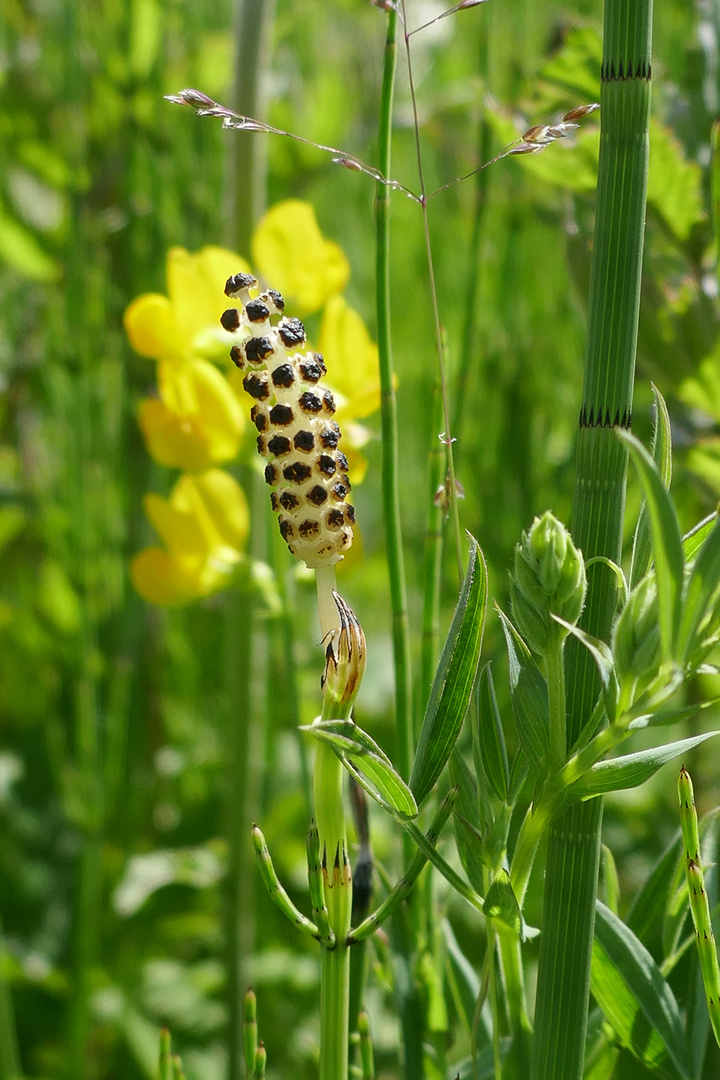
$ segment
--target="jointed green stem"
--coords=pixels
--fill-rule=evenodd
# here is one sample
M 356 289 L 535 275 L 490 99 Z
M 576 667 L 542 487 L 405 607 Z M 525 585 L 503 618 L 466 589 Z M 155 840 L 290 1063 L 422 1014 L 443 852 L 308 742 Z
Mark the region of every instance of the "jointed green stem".
M 395 677 L 395 714 L 397 762 L 400 773 L 405 779 L 409 778 L 413 755 L 412 706 L 410 642 L 399 503 L 397 407 L 393 379 L 390 308 L 390 188 L 379 182 L 376 191 L 376 278 L 378 343 L 381 387 L 382 475 L 383 516 L 389 573 Z M 388 15 L 380 109 L 377 166 L 384 176 L 391 176 L 391 149 L 392 117 L 397 50 L 397 12 L 393 6 Z
M 318 927 L 299 911 L 291 900 L 278 878 L 263 834 L 257 826 L 253 826 L 252 833 L 252 840 L 256 853 L 261 876 L 271 898 L 285 915 L 298 929 L 317 940 L 321 937 Z
M 650 91 L 651 0 L 606 0 L 601 105 L 602 126 L 585 374 L 572 528 L 573 539 L 587 560 L 600 556 L 620 562 L 627 455 L 611 427 L 630 425 L 645 213 Z M 549 841 L 533 1047 L 532 1080 L 578 1080 L 582 1076 L 603 800 L 595 799 L 572 808 L 553 823 Z M 591 657 L 577 641 L 571 640 L 567 647 L 568 743 L 573 746 L 595 705 L 599 687 Z M 588 571 L 588 600 L 580 625 L 593 635 L 607 641 L 616 607 L 616 583 L 609 567 L 595 562 Z
M 402 878 L 392 890 L 383 903 L 361 923 L 355 928 L 351 930 L 348 939 L 349 945 L 371 936 L 384 920 L 392 914 L 407 896 L 428 860 L 428 855 L 421 849 L 416 854 Z M 426 837 L 427 842 L 434 846 L 452 810 L 456 792 L 451 791 L 438 808 Z
M 700 845 L 698 820 L 694 800 L 693 786 L 689 775 L 683 766 L 678 781 L 681 823 L 685 852 L 685 863 L 686 877 L 700 965 L 710 1019 L 716 1040 L 720 1046 L 720 970 L 707 893 L 705 889 L 703 872 L 700 861 Z

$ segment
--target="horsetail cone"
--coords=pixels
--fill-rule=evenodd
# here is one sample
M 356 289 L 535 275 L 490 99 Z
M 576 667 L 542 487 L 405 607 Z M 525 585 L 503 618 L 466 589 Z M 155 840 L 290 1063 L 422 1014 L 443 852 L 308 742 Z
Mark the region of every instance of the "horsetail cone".
M 524 533 L 515 550 L 514 570 L 511 576 L 510 586 L 513 617 L 521 634 L 530 648 L 541 656 L 561 642 L 568 632 L 552 618 L 556 616 L 571 624 L 576 624 L 583 609 L 586 590 L 586 575 L 582 553 L 574 546 L 569 530 L 548 510 L 543 516 L 534 520 L 529 531 Z
M 332 393 L 319 382 L 327 372 L 322 354 L 307 350 L 305 328 L 299 319 L 285 317 L 282 294 L 271 289 L 252 299 L 249 292 L 258 288 L 257 278 L 240 272 L 227 280 L 225 294 L 240 305 L 227 309 L 221 317 L 221 324 L 235 339 L 230 356 L 237 367 L 246 373 L 242 385 L 255 402 L 250 414 L 257 431 L 258 452 L 268 460 L 264 477 L 272 489 L 272 508 L 277 514 L 281 533 L 292 553 L 304 560 L 310 569 L 331 566 L 342 558 L 353 542 L 354 507 L 346 500 L 351 488 L 348 476 L 348 460 L 338 447 L 342 435 L 333 415 L 336 409 Z

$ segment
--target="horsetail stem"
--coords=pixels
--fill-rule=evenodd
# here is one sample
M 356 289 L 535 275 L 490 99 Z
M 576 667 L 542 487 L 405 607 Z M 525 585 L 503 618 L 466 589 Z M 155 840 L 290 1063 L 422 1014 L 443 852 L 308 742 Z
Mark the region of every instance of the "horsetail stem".
M 319 833 L 316 824 L 312 820 L 307 837 L 307 854 L 308 876 L 312 913 L 319 930 L 321 944 L 326 948 L 333 948 L 335 944 L 335 936 L 329 922 L 328 913 L 325 900 L 324 881 L 324 873 L 320 853 Z
M 375 1076 L 373 1047 L 371 1035 L 368 1015 L 365 1011 L 361 1011 L 358 1018 L 358 1029 L 360 1040 L 361 1080 L 374 1080 Z
M 428 860 L 427 854 L 419 849 L 401 879 L 391 891 L 381 905 L 349 933 L 347 941 L 350 945 L 370 937 L 399 906 L 409 893 Z M 457 793 L 456 789 L 452 789 L 438 807 L 426 836 L 426 841 L 434 847 L 441 832 L 451 813 Z
M 294 925 L 304 933 L 320 941 L 320 932 L 317 926 L 301 913 L 291 900 L 278 878 L 263 834 L 255 824 L 251 833 L 253 845 L 257 856 L 261 876 L 271 898 L 279 908 Z
M 267 1054 L 263 1043 L 261 1042 L 258 1047 L 255 1055 L 254 1070 L 252 1075 L 254 1080 L 264 1080 L 266 1073 Z
M 599 556 L 620 563 L 627 454 L 612 428 L 630 426 L 639 305 L 647 178 L 652 0 L 605 0 L 601 111 L 602 120 L 595 229 L 590 288 L 584 387 L 577 455 L 577 472 L 571 532 L 587 561 Z M 590 979 L 590 966 L 599 860 L 602 798 L 575 806 L 553 823 L 549 839 L 533 1045 L 532 1080 L 578 1080 L 582 1076 Z M 567 646 L 568 745 L 572 747 L 594 709 L 599 687 L 591 656 L 574 638 Z M 616 607 L 616 585 L 611 571 L 602 562 L 594 562 L 588 573 L 588 599 L 579 625 L 593 636 L 608 641 Z
M 245 1064 L 247 1076 L 251 1076 L 254 1069 L 255 1056 L 258 1046 L 258 1032 L 256 1010 L 256 997 L 253 989 L 247 989 L 243 999 L 243 1011 L 242 1038 Z
M 720 1046 L 720 971 L 709 905 L 700 858 L 699 828 L 692 782 L 688 772 L 683 765 L 679 774 L 678 787 L 681 826 L 685 853 L 685 868 L 689 899 L 704 989 L 711 1023 L 716 1040 Z
M 228 297 L 240 301 L 240 307 L 231 307 L 222 314 L 221 324 L 234 338 L 230 356 L 237 367 L 246 373 L 242 386 L 255 401 L 250 416 L 258 431 L 257 442 L 258 452 L 268 460 L 264 478 L 272 489 L 272 508 L 278 516 L 280 531 L 292 553 L 305 561 L 310 568 L 328 567 L 340 560 L 353 541 L 354 507 L 346 501 L 350 490 L 347 458 L 338 448 L 342 432 L 332 417 L 336 407 L 332 394 L 319 383 L 327 371 L 322 354 L 307 350 L 305 328 L 299 319 L 284 317 L 284 301 L 280 293 L 271 289 L 252 300 L 249 292 L 258 288 L 257 278 L 240 272 L 227 280 L 225 292 Z

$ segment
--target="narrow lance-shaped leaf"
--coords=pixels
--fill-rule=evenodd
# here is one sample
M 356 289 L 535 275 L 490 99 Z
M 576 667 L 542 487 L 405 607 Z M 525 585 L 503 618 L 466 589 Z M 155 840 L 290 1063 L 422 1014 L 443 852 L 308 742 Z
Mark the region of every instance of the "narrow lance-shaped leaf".
M 453 820 L 457 847 L 463 867 L 473 888 L 482 893 L 485 887 L 484 876 L 485 862 L 478 810 L 477 793 L 473 776 L 462 754 L 455 750 L 451 756 L 449 768 L 451 781 L 457 788 L 458 794 Z
M 618 429 L 617 435 L 626 443 L 642 484 L 648 509 L 653 542 L 653 555 L 658 596 L 658 610 L 662 652 L 665 660 L 675 659 L 675 648 L 680 622 L 684 562 L 681 536 L 674 507 L 657 467 L 649 453 L 636 438 L 626 431 Z
M 683 536 L 683 553 L 686 564 L 691 564 L 701 549 L 711 532 L 718 518 L 718 513 L 715 511 L 702 520 Z
M 623 1043 L 641 1061 L 668 1077 L 690 1078 L 690 1062 L 679 1007 L 672 991 L 650 954 L 627 926 L 602 903 L 597 900 L 591 983 L 593 994 Z
M 720 585 L 720 518 L 718 518 L 697 556 L 687 586 L 684 601 L 678 647 L 679 656 L 683 661 L 691 659 L 697 631 L 713 596 Z
M 507 644 L 511 700 L 520 742 L 530 767 L 537 780 L 544 780 L 547 774 L 549 729 L 547 685 L 524 642 L 508 618 L 498 609 Z
M 703 733 L 703 734 L 608 760 L 597 762 L 571 787 L 569 795 L 571 800 L 579 799 L 584 800 L 612 791 L 639 786 L 652 776 L 661 766 L 678 757 L 710 738 L 720 734 L 720 730 Z
M 612 651 L 606 643 L 588 634 L 578 627 L 556 617 L 557 622 L 563 626 L 584 645 L 594 659 L 600 680 L 608 721 L 612 724 L 615 719 L 619 690 L 614 668 L 614 663 Z
M 501 719 L 497 703 L 491 667 L 490 663 L 482 669 L 477 686 L 477 711 L 478 737 L 483 769 L 489 783 L 498 797 L 505 802 L 509 802 L 510 776 L 507 751 Z
M 512 887 L 509 873 L 502 867 L 497 873 L 487 893 L 483 907 L 483 911 L 488 918 L 500 922 L 519 934 L 522 928 L 522 919 L 519 906 Z
M 662 924 L 663 913 L 667 902 L 670 883 L 673 872 L 681 856 L 681 837 L 679 833 L 659 859 L 646 881 L 636 896 L 627 917 L 627 924 L 644 944 L 648 944 L 652 936 L 658 932 Z
M 470 536 L 470 557 L 459 600 L 438 667 L 424 718 L 409 784 L 419 805 L 426 799 L 443 769 L 457 740 L 469 703 L 480 657 L 487 602 L 487 571 L 482 553 L 475 539 Z
M 664 487 L 669 491 L 672 475 L 672 444 L 670 418 L 665 400 L 656 386 L 652 384 L 656 412 L 652 442 L 652 456 L 658 468 Z M 647 502 L 643 500 L 634 535 L 630 575 L 630 589 L 634 588 L 649 570 L 652 559 L 652 544 Z

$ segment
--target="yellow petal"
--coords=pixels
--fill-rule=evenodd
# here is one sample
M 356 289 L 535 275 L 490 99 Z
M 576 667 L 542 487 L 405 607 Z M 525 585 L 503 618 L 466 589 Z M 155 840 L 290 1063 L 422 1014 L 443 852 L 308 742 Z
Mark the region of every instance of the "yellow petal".
M 162 401 L 168 412 L 189 423 L 184 428 L 187 438 L 199 452 L 204 439 L 205 459 L 197 458 L 203 463 L 184 466 L 190 470 L 230 460 L 236 456 L 245 425 L 245 412 L 228 380 L 211 363 L 197 359 L 179 363 L 161 362 L 158 368 L 158 381 Z
M 232 476 L 223 470 L 211 469 L 205 472 L 181 477 L 173 490 L 170 501 L 179 511 L 191 514 L 204 533 L 209 551 L 217 558 L 231 560 L 238 557 L 245 543 L 249 527 L 249 515 L 244 493 Z
M 377 347 L 372 341 L 360 315 L 340 296 L 334 296 L 328 300 L 323 313 L 320 335 L 319 347 L 324 356 L 328 371 L 328 382 L 340 392 L 345 400 L 342 407 L 342 414 L 348 418 L 360 418 L 368 415 L 379 407 L 380 401 L 379 365 Z
M 138 297 L 127 308 L 124 315 L 124 325 L 132 347 L 141 355 L 157 359 L 178 354 L 179 345 L 172 306 L 168 298 L 160 294 L 150 293 Z
M 178 486 L 186 479 L 182 477 L 176 485 L 169 501 L 153 493 L 147 494 L 143 501 L 145 513 L 172 556 L 183 561 L 189 570 L 199 570 L 207 557 L 211 549 L 206 530 L 198 520 L 194 512 L 177 499 Z
M 214 330 L 218 325 L 220 316 L 229 304 L 224 294 L 224 285 L 229 276 L 240 271 L 248 272 L 248 264 L 238 255 L 219 247 L 206 247 L 194 255 L 183 248 L 175 247 L 168 252 L 167 263 L 168 291 L 176 322 L 179 338 L 183 343 L 186 354 L 192 353 L 195 339 L 202 338 L 209 328 Z
M 186 603 L 201 595 L 198 590 L 199 586 L 196 576 L 186 571 L 180 564 L 164 551 L 158 548 L 147 548 L 132 559 L 130 567 L 131 580 L 136 591 L 145 599 L 151 603 L 163 606 L 171 606 Z
M 198 409 L 198 422 L 206 434 L 209 443 L 211 460 L 217 463 L 231 459 L 236 456 L 245 424 L 245 412 L 233 390 L 224 376 L 212 364 L 202 360 L 193 360 L 192 365 L 192 373 Z
M 279 289 L 295 310 L 302 314 L 318 310 L 328 298 L 344 288 L 349 276 L 349 266 L 342 249 L 322 236 L 312 206 L 300 200 L 287 200 L 274 205 L 260 221 L 253 238 L 252 251 L 254 263 L 269 286 Z
M 138 416 L 149 454 L 162 465 L 179 468 L 191 472 L 204 469 L 214 463 L 210 453 L 210 447 L 204 430 L 192 418 L 180 417 L 170 411 L 164 403 L 157 399 L 145 399 L 140 402 Z

